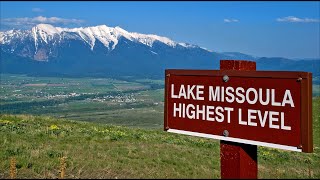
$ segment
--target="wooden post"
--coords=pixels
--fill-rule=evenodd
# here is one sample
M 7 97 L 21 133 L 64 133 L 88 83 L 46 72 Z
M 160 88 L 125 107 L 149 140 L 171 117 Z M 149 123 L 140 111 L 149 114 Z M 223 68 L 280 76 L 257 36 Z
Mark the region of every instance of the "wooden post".
M 251 145 L 239 143 L 224 141 L 220 140 L 220 148 L 221 178 L 224 179 L 257 179 L 257 174 L 258 170 L 257 163 L 257 145 Z M 256 63 L 251 61 L 235 60 L 220 60 L 220 70 L 229 70 L 252 71 L 256 71 Z

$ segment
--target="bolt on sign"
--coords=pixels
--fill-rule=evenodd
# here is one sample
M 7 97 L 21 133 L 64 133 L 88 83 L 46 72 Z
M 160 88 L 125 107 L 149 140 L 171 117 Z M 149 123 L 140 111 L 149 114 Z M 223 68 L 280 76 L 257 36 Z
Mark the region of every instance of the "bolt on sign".
M 282 149 L 301 152 L 313 152 L 312 133 L 312 74 L 307 72 L 254 71 L 212 70 L 166 70 L 165 91 L 165 112 L 164 129 L 169 132 L 215 139 Z

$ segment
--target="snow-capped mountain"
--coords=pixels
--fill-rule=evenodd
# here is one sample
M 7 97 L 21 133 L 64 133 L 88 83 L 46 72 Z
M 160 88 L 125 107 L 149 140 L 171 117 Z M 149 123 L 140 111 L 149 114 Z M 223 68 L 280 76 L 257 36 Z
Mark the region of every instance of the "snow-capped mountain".
M 57 27 L 47 24 L 40 24 L 29 30 L 12 30 L 4 32 L 0 32 L 0 44 L 4 46 L 3 50 L 7 52 L 17 53 L 25 57 L 29 57 L 35 60 L 47 60 L 58 55 L 52 52 L 58 47 L 70 40 L 76 40 L 83 43 L 93 51 L 97 43 L 101 43 L 105 47 L 105 51 L 109 52 L 115 49 L 118 44 L 120 39 L 123 38 L 132 42 L 139 43 L 152 48 L 154 43 L 158 42 L 173 48 L 179 46 L 186 48 L 196 48 L 196 46 L 185 43 L 178 43 L 166 37 L 163 37 L 151 34 L 142 34 L 133 32 L 129 32 L 119 27 L 109 27 L 105 25 L 101 25 L 92 27 L 78 28 L 73 28 L 73 29 Z M 20 44 L 25 41 L 29 43 L 27 49 L 25 44 Z
M 194 45 L 186 43 L 176 42 L 166 37 L 150 34 L 142 34 L 134 32 L 129 32 L 119 27 L 109 27 L 105 25 L 101 25 L 92 27 L 68 28 L 55 27 L 48 24 L 40 24 L 29 30 L 11 30 L 0 33 L 0 39 L 1 55 L 0 59 L 1 67 L 1 72 L 16 73 L 22 73 L 40 75 L 79 75 L 83 76 L 92 75 L 98 76 L 119 75 L 127 75 L 152 76 L 162 77 L 165 69 L 169 68 L 192 69 L 219 69 L 219 60 L 224 59 L 240 59 L 253 60 L 257 61 L 257 69 L 276 70 L 296 70 L 313 72 L 319 74 L 319 65 L 317 60 L 303 62 L 280 58 L 260 58 L 236 52 L 219 53 Z

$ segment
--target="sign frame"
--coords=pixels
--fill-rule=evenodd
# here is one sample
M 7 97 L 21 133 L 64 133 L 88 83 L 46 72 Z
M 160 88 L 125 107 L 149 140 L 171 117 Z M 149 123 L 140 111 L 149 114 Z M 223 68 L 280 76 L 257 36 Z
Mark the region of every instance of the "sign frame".
M 312 73 L 308 72 L 284 71 L 247 71 L 225 70 L 197 70 L 175 69 L 165 69 L 165 87 L 164 130 L 168 132 L 188 135 L 215 139 L 247 144 L 263 146 L 294 151 L 300 152 L 313 153 L 312 111 Z M 221 135 L 215 135 L 195 132 L 172 129 L 168 126 L 169 124 L 168 107 L 169 91 L 169 80 L 172 75 L 179 76 L 205 76 L 209 78 L 212 77 L 219 77 L 223 78 L 224 75 L 227 75 L 231 78 L 236 77 L 247 78 L 268 78 L 272 79 L 276 78 L 287 79 L 296 79 L 297 83 L 301 83 L 301 94 L 300 98 L 301 102 L 300 110 L 301 114 L 300 121 L 300 140 L 301 144 L 297 147 L 283 145 L 263 142 L 229 137 L 225 137 Z

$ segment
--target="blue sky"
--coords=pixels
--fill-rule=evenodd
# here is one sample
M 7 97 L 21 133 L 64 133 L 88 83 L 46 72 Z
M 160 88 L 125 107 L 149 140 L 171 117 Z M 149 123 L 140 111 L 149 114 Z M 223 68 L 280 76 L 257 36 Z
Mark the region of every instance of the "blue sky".
M 80 2 L 0 2 L 1 8 L 1 30 L 12 28 L 29 28 L 35 24 L 42 22 L 62 27 L 70 27 L 91 26 L 104 24 L 111 27 L 119 26 L 130 32 L 136 32 L 150 34 L 155 34 L 168 37 L 175 41 L 195 44 L 213 51 L 222 52 L 240 52 L 257 56 L 276 57 L 299 58 L 320 58 L 320 1 L 308 2 L 249 2 L 228 2 L 226 1 L 198 2 L 108 2 Z

